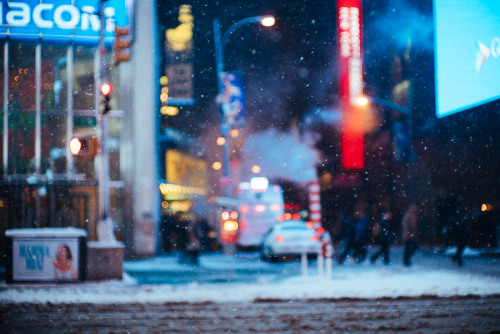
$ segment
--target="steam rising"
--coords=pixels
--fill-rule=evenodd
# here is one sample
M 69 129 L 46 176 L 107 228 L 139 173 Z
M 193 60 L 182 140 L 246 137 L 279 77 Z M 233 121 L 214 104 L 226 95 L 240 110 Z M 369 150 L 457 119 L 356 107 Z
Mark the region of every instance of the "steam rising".
M 283 179 L 299 183 L 306 183 L 317 179 L 316 164 L 319 162 L 320 156 L 319 152 L 314 148 L 314 141 L 312 137 L 306 134 L 302 136 L 296 130 L 285 133 L 270 127 L 267 131 L 254 134 L 248 138 L 243 150 L 245 163 L 243 165 L 247 167 L 258 165 L 262 168 L 259 176 L 264 176 L 272 180 L 276 178 Z M 250 171 L 242 170 L 243 177 L 249 178 L 255 175 L 251 175 Z
M 377 19 L 372 25 L 373 29 L 369 36 L 374 38 L 372 45 L 374 51 L 376 45 L 390 45 L 393 43 L 399 47 L 407 47 L 409 43 L 420 48 L 433 49 L 433 27 L 432 16 L 427 13 L 428 9 L 423 8 L 421 5 L 413 5 L 406 1 L 391 1 L 385 11 Z M 380 48 L 379 52 L 386 52 L 386 48 Z

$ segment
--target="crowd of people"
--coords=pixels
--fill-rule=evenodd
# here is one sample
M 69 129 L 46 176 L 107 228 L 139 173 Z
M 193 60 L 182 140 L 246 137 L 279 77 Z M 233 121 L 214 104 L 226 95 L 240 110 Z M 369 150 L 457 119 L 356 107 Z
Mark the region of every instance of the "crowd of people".
M 350 210 L 337 212 L 335 222 L 330 229 L 337 261 L 340 265 L 345 262 L 348 257 L 360 264 L 367 259 L 373 264 L 380 258 L 386 266 L 391 264 L 391 245 L 397 241 L 404 247 L 403 262 L 404 266 L 411 266 L 413 257 L 419 246 L 418 242 L 420 214 L 419 207 L 415 204 L 409 204 L 405 211 L 398 214 L 393 213 L 387 203 L 383 203 L 376 211 L 369 207 L 365 201 L 360 200 L 355 202 Z M 187 219 L 180 221 L 164 220 L 162 229 L 163 233 L 163 243 L 162 247 L 164 251 L 181 250 L 180 262 L 197 265 L 200 252 L 213 250 L 217 240 L 209 237 L 214 234 L 206 219 L 196 220 Z M 470 209 L 464 203 L 463 199 L 459 196 L 449 196 L 446 201 L 446 213 L 439 214 L 441 228 L 446 234 L 446 246 L 456 246 L 456 252 L 452 258 L 453 263 L 459 266 L 464 266 L 463 253 L 469 240 Z M 369 247 L 375 245 L 374 251 L 369 255 Z
M 337 215 L 336 227 L 332 230 L 332 235 L 337 251 L 337 260 L 340 265 L 350 256 L 356 263 L 361 263 L 368 258 L 373 265 L 380 257 L 386 265 L 391 264 L 390 247 L 396 240 L 400 240 L 404 248 L 403 255 L 403 265 L 411 266 L 413 257 L 419 246 L 418 242 L 419 230 L 419 207 L 415 204 L 410 204 L 403 213 L 402 217 L 398 219 L 390 209 L 388 205 L 382 205 L 380 212 L 375 216 L 370 216 L 367 204 L 361 200 L 356 202 L 348 213 L 342 212 Z M 443 218 L 443 229 L 447 237 L 447 246 L 456 246 L 456 251 L 452 258 L 452 262 L 459 266 L 464 266 L 463 253 L 469 238 L 470 211 L 460 196 L 449 196 L 447 204 L 449 211 Z M 368 250 L 371 244 L 376 245 L 374 252 L 369 255 Z

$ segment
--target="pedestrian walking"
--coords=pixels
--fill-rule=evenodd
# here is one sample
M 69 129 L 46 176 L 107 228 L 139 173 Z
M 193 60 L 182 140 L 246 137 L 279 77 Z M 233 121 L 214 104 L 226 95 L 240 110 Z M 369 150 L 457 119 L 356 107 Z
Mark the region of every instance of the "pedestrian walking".
M 364 261 L 367 255 L 367 247 L 369 236 L 368 228 L 369 222 L 369 217 L 367 214 L 366 205 L 363 201 L 359 201 L 355 205 L 352 211 L 351 218 L 345 221 L 342 226 L 344 237 L 344 247 L 338 259 L 337 258 L 339 264 L 343 263 L 348 255 L 352 255 L 356 262 L 360 263 Z
M 403 217 L 402 222 L 402 230 L 404 245 L 404 266 L 411 266 L 411 259 L 418 247 L 417 241 L 418 223 L 418 208 L 416 204 L 411 204 L 408 208 Z
M 364 213 L 361 217 L 357 218 L 355 223 L 354 240 L 354 253 L 353 255 L 357 263 L 362 263 L 366 259 L 367 255 L 367 250 L 369 238 L 369 226 L 370 218 Z
M 468 241 L 469 230 L 468 221 L 468 209 L 464 206 L 462 198 L 459 196 L 455 196 L 452 201 L 454 210 L 452 212 L 447 221 L 447 228 L 450 238 L 452 242 L 456 247 L 456 251 L 451 261 L 459 266 L 463 266 L 463 262 L 462 255 Z
M 345 261 L 346 257 L 353 251 L 354 247 L 354 232 L 355 228 L 354 227 L 355 221 L 352 219 L 344 219 L 342 223 L 341 232 L 341 251 L 339 256 L 337 259 L 338 263 L 341 264 Z
M 383 261 L 387 266 L 390 262 L 390 245 L 392 240 L 391 235 L 392 231 L 391 230 L 392 219 L 393 217 L 392 212 L 388 211 L 383 213 L 379 220 L 375 225 L 374 232 L 374 236 L 379 248 L 375 253 L 371 255 L 370 259 L 371 263 L 375 263 L 377 259 L 381 256 L 383 257 Z
M 201 245 L 199 233 L 199 223 L 195 220 L 192 221 L 188 222 L 187 228 L 188 242 L 187 240 L 186 251 L 188 260 L 190 264 L 194 265 L 198 265 L 199 251 L 200 253 Z

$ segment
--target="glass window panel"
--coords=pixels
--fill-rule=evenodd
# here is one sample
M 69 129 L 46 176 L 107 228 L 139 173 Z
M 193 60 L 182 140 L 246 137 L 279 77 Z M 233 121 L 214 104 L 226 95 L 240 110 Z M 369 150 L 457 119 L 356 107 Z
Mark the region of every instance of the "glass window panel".
M 67 80 L 66 57 L 67 47 L 58 45 L 42 45 L 42 62 L 41 85 L 42 127 L 42 172 L 65 173 L 65 155 L 67 124 L 66 125 L 67 113 Z
M 27 43 L 17 43 L 13 42 L 9 48 L 9 155 L 8 159 L 10 163 L 8 173 L 15 174 L 22 174 L 34 172 L 35 167 L 34 163 L 35 131 L 35 98 L 36 94 L 35 65 L 35 45 Z
M 42 72 L 41 76 L 42 82 L 41 92 L 42 106 L 42 110 L 52 110 L 67 111 L 67 81 L 66 58 L 67 47 L 59 45 L 42 45 Z
M 94 55 L 97 49 L 86 46 L 75 46 L 74 51 L 74 65 L 73 69 L 74 73 L 74 110 L 95 110 L 94 87 Z

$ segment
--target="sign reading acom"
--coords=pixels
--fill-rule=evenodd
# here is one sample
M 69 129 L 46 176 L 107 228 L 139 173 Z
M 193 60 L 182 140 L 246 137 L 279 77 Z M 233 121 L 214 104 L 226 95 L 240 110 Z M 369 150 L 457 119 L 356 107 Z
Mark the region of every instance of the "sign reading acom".
M 0 38 L 7 38 L 23 40 L 42 40 L 54 42 L 66 42 L 70 41 L 97 44 L 100 37 L 100 29 L 101 21 L 99 15 L 99 1 L 93 0 L 55 0 L 42 3 L 38 0 L 10 1 L 2 0 L 0 8 Z M 128 25 L 127 9 L 124 0 L 110 0 L 105 2 L 104 14 L 105 18 L 105 31 L 104 35 L 106 43 L 113 43 L 115 25 L 122 26 Z

